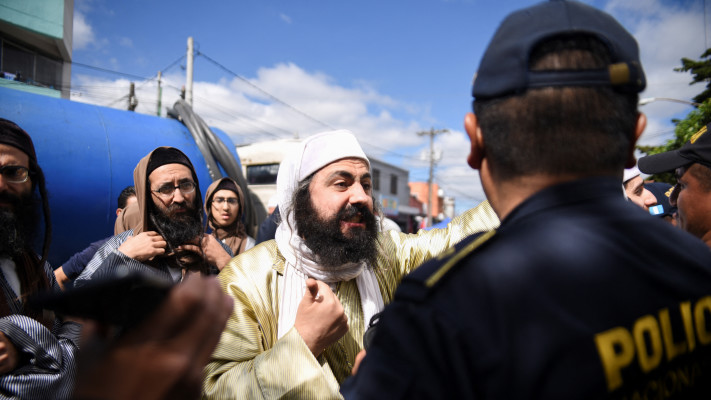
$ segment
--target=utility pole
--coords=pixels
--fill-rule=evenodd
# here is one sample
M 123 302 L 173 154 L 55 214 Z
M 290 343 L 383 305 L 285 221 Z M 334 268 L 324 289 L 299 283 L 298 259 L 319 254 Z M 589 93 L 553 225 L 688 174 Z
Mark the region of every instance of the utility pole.
M 192 108 L 193 102 L 193 45 L 193 38 L 188 36 L 187 45 L 187 52 L 186 75 L 186 101 Z
M 161 117 L 162 99 L 162 91 L 161 82 L 162 72 L 158 70 L 158 81 L 157 79 L 158 87 L 158 99 L 157 112 L 157 116 Z
M 136 106 L 137 108 L 138 101 L 135 95 L 135 86 L 134 82 L 130 82 L 130 88 L 128 100 L 128 110 L 131 111 L 135 111 Z
M 428 188 L 428 195 L 426 227 L 432 226 L 433 208 L 432 210 L 433 198 L 432 199 L 433 192 L 433 175 L 435 162 L 439 160 L 435 160 L 434 147 L 434 138 L 436 135 L 450 132 L 446 129 L 440 129 L 436 130 L 432 128 L 428 131 L 423 131 L 417 132 L 418 137 L 419 136 L 429 135 L 430 139 L 429 167 Z

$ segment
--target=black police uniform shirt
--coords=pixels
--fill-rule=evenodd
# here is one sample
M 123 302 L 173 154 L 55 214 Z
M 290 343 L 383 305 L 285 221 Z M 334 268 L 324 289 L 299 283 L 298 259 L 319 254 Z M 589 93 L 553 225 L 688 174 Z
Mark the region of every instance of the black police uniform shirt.
M 468 238 L 441 256 L 424 265 L 403 280 L 392 302 L 384 311 L 370 349 L 357 375 L 344 383 L 341 390 L 346 399 L 375 398 L 391 399 L 436 398 L 559 399 L 605 398 L 636 399 L 711 398 L 709 356 L 711 345 L 711 250 L 699 240 L 623 200 L 619 181 L 608 178 L 592 178 L 547 188 L 518 205 L 497 230 Z

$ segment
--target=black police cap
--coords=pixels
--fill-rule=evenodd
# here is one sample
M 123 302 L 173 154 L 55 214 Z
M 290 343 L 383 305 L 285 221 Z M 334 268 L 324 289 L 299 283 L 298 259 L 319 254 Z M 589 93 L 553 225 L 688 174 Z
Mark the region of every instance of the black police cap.
M 476 100 L 482 100 L 523 93 L 529 88 L 557 86 L 610 86 L 620 91 L 638 93 L 644 90 L 646 84 L 645 77 L 639 58 L 639 51 L 637 43 L 633 36 L 608 14 L 587 5 L 573 1 L 553 0 L 511 13 L 500 25 L 489 45 L 482 59 L 474 81 L 472 93 Z M 579 34 L 595 37 L 606 45 L 609 51 L 612 63 L 606 68 L 600 69 L 553 71 L 529 71 L 529 58 L 534 48 L 542 42 L 557 37 L 575 35 Z
M 639 159 L 638 167 L 643 173 L 652 174 L 676 170 L 674 169 L 694 163 L 699 163 L 711 168 L 711 136 L 708 132 L 711 126 L 711 123 L 694 134 L 688 142 L 684 144 L 681 148 L 663 153 L 643 157 Z

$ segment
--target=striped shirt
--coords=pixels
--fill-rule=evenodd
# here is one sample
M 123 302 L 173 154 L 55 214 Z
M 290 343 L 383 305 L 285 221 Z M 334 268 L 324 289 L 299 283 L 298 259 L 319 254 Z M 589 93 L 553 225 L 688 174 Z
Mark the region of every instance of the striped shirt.
M 130 237 L 133 236 L 133 230 L 128 230 L 110 238 L 104 245 L 99 248 L 84 270 L 75 281 L 74 284 L 77 288 L 84 285 L 90 280 L 104 277 L 109 277 L 130 272 L 137 272 L 147 274 L 172 283 L 178 283 L 182 278 L 182 272 L 165 264 L 154 263 L 150 266 L 127 256 L 117 249 Z M 219 242 L 228 254 L 232 257 L 232 252 L 228 246 L 221 242 Z
M 341 339 L 326 349 L 320 357 L 316 359 L 294 327 L 281 338 L 277 339 L 280 289 L 282 284 L 285 260 L 279 252 L 275 241 L 267 241 L 232 259 L 218 276 L 224 291 L 235 299 L 234 310 L 205 371 L 206 376 L 203 387 L 205 397 L 218 399 L 231 398 L 267 399 L 282 398 L 319 399 L 340 398 L 339 386 L 350 374 L 356 356 L 363 347 L 362 339 L 367 323 L 363 318 L 360 297 L 355 280 L 340 282 L 335 290 L 349 322 L 349 330 Z M 374 270 L 385 305 L 392 300 L 396 287 L 402 277 L 425 261 L 437 255 L 472 233 L 496 228 L 500 222 L 486 201 L 456 218 L 445 229 L 435 229 L 410 235 L 389 231 L 379 237 L 379 252 Z
M 4 273 L 0 269 L 0 286 L 13 315 L 0 318 L 0 331 L 11 340 L 20 356 L 17 368 L 10 373 L 0 376 L 0 399 L 66 399 L 71 396 L 76 376 L 76 365 L 75 358 L 78 348 L 81 325 L 73 322 L 63 322 L 56 318 L 51 331 L 39 322 L 21 314 L 22 306 Z M 53 290 L 60 290 L 50 265 L 45 262 L 44 269 Z

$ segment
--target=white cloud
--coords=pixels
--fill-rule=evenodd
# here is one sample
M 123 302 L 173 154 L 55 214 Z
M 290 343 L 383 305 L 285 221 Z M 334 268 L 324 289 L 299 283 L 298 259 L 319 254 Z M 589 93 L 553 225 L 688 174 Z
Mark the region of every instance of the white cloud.
M 73 20 L 73 50 L 79 50 L 88 48 L 91 45 L 95 43 L 96 39 L 92 26 L 88 24 L 83 13 L 75 8 Z
M 466 163 L 470 142 L 460 127 L 438 126 L 437 119 L 429 114 L 429 105 L 408 103 L 382 93 L 375 86 L 354 76 L 352 85 L 347 85 L 322 72 L 305 70 L 294 63 L 283 63 L 261 68 L 246 82 L 236 78 L 213 82 L 195 81 L 194 86 L 194 106 L 197 113 L 210 125 L 225 131 L 236 144 L 298 136 L 303 137 L 332 128 L 345 128 L 354 132 L 369 155 L 410 170 L 410 181 L 427 181 L 429 163 L 418 158 L 420 151 L 429 149 L 429 140 L 415 134 L 430 127 L 451 129 L 450 133 L 437 136 L 436 145 L 442 152 L 442 159 L 436 164 L 435 177 L 447 196 L 455 196 L 458 213 L 474 205 L 485 198 L 478 176 Z M 687 99 L 700 91 L 700 86 L 689 87 L 690 76 L 673 72 L 681 57 L 698 57 L 702 51 L 703 20 L 698 10 L 678 8 L 656 0 L 629 1 L 610 0 L 606 8 L 638 38 L 649 87 L 641 97 L 667 97 Z M 86 88 L 80 97 L 74 94 L 72 99 L 126 109 L 129 82 L 125 80 L 108 81 L 76 76 L 73 84 Z M 641 144 L 656 144 L 668 137 L 673 128 L 668 119 L 690 109 L 677 103 L 656 102 L 641 108 L 649 117 L 649 124 Z M 185 79 L 180 71 L 163 77 L 162 115 L 178 98 Z M 137 83 L 138 112 L 155 115 L 157 106 L 157 88 L 155 82 Z M 292 21 L 287 15 L 280 15 L 287 22 Z
M 133 42 L 130 38 L 126 37 L 121 37 L 119 40 L 119 44 L 124 47 L 131 48 L 133 47 Z
M 280 18 L 281 19 L 288 24 L 291 24 L 292 22 L 292 21 L 291 17 L 285 14 L 281 13 L 279 16 Z
M 685 3 L 684 7 L 678 4 L 656 0 L 640 0 L 634 1 L 612 0 L 607 3 L 606 10 L 618 19 L 627 29 L 631 31 L 639 43 L 642 62 L 647 78 L 647 89 L 641 94 L 641 98 L 656 97 L 689 100 L 704 89 L 701 85 L 689 85 L 691 74 L 681 73 L 672 71 L 681 65 L 681 57 L 697 59 L 705 49 L 704 39 L 705 35 L 703 2 Z M 670 137 L 673 130 L 672 118 L 683 118 L 692 108 L 677 103 L 658 101 L 640 108 L 649 118 L 648 127 L 641 140 L 642 144 L 660 144 Z
M 339 84 L 326 74 L 306 71 L 294 64 L 280 64 L 273 67 L 259 69 L 255 78 L 249 79 L 249 84 L 239 79 L 210 82 L 196 81 L 193 85 L 194 110 L 209 124 L 226 132 L 237 144 L 291 137 L 297 134 L 302 137 L 333 128 L 344 128 L 355 132 L 368 155 L 410 170 L 410 181 L 427 180 L 428 161 L 418 159 L 419 149 L 428 149 L 429 139 L 415 133 L 430 128 L 421 126 L 421 106 L 401 103 L 360 81 L 356 87 L 346 87 Z M 466 163 L 469 146 L 469 140 L 462 131 L 453 131 L 436 137 L 436 145 L 441 149 L 443 158 L 437 164 L 435 172 L 437 180 L 447 195 L 457 197 L 457 210 L 462 211 L 484 199 L 477 174 Z M 129 80 L 121 79 L 113 81 L 85 76 L 75 76 L 73 85 L 83 90 L 72 94 L 72 100 L 125 109 L 128 103 Z M 157 83 L 153 81 L 144 83 L 136 82 L 137 112 L 155 115 L 157 108 Z M 174 104 L 185 81 L 184 75 L 177 72 L 163 77 L 162 115 L 166 116 L 166 109 Z M 283 104 L 256 88 L 260 88 L 288 105 Z

